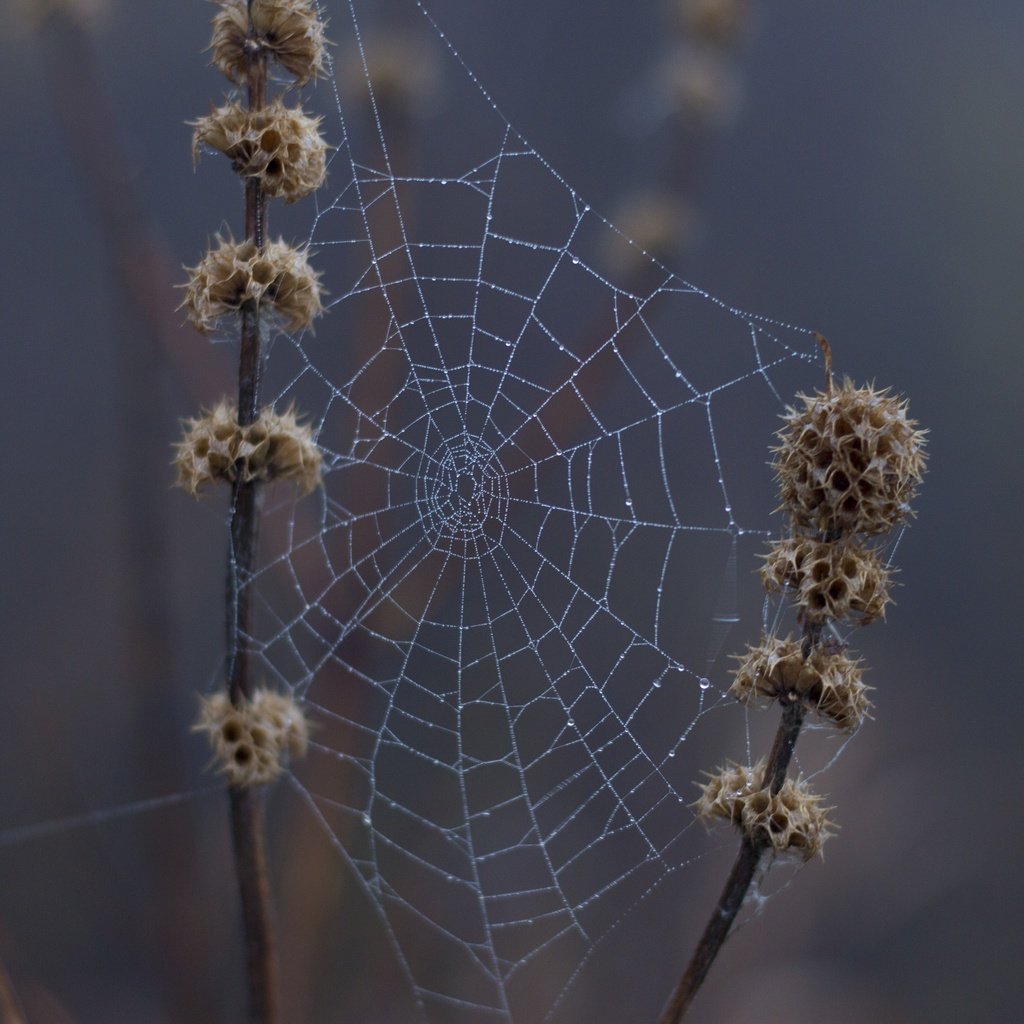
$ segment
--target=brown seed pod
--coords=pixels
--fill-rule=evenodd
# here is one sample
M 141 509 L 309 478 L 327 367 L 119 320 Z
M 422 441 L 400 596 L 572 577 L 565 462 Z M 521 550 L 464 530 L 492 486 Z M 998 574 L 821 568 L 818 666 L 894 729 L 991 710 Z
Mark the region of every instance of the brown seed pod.
M 263 50 L 302 85 L 325 72 L 324 57 L 324 28 L 312 4 L 306 0 L 252 0 L 251 12 L 245 0 L 220 0 L 220 9 L 213 19 L 213 33 L 210 46 L 213 64 L 228 78 L 238 84 L 245 84 L 252 48 Z M 252 19 L 252 35 L 249 26 L 250 12 Z
M 419 36 L 396 29 L 384 29 L 367 35 L 360 46 L 354 45 L 337 63 L 342 91 L 369 104 L 371 94 L 379 110 L 396 112 L 404 117 L 433 111 L 438 99 L 442 75 L 435 49 L 425 45 Z
M 236 173 L 243 178 L 255 178 L 268 197 L 283 197 L 289 203 L 306 196 L 321 186 L 325 176 L 326 144 L 319 131 L 320 118 L 310 118 L 299 108 L 289 108 L 278 98 L 261 110 L 247 110 L 237 103 L 230 103 L 216 109 L 209 115 L 191 123 L 195 129 L 193 136 L 193 159 L 197 161 L 203 144 L 229 156 Z
M 750 0 L 674 0 L 674 5 L 680 26 L 696 40 L 707 44 L 725 47 L 735 46 L 748 31 L 752 13 Z
M 804 781 L 787 778 L 778 793 L 772 795 L 768 789 L 761 789 L 751 793 L 743 805 L 741 827 L 751 838 L 766 841 L 776 852 L 796 854 L 806 861 L 820 853 L 824 843 L 834 832 L 835 827 L 828 817 L 829 808 L 820 807 L 823 797 L 812 793 Z
M 613 221 L 621 232 L 610 232 L 605 242 L 605 250 L 608 261 L 618 273 L 635 273 L 650 266 L 648 257 L 667 262 L 680 250 L 691 245 L 698 231 L 698 218 L 695 211 L 670 191 L 644 190 L 626 196 Z
M 765 589 L 772 592 L 785 588 L 796 591 L 795 601 L 804 620 L 818 623 L 831 619 L 867 625 L 881 617 L 891 599 L 889 593 L 890 571 L 874 551 L 851 542 L 829 543 L 808 537 L 797 536 L 775 540 L 759 573 Z
M 213 751 L 214 759 L 233 786 L 247 786 L 267 784 L 279 776 L 287 758 L 304 756 L 308 743 L 308 724 L 301 709 L 291 696 L 259 689 L 250 701 L 238 706 L 233 705 L 226 693 L 220 692 L 201 699 L 199 718 L 192 730 L 205 733 Z
M 871 708 L 859 661 L 849 657 L 842 648 L 826 643 L 814 647 L 806 660 L 803 655 L 801 642 L 788 636 L 784 639 L 766 634 L 758 645 L 749 647 L 745 654 L 737 657 L 739 662 L 729 692 L 744 704 L 753 704 L 757 699 L 774 700 L 799 699 L 808 709 L 829 720 L 841 731 L 850 732 L 858 727 Z
M 765 843 L 779 853 L 794 853 L 806 861 L 820 852 L 823 844 L 833 832 L 834 827 L 827 817 L 827 809 L 820 806 L 823 797 L 811 793 L 804 781 L 787 778 L 778 793 L 773 795 L 762 783 L 766 763 L 762 760 L 751 768 L 736 764 L 730 764 L 709 775 L 707 783 L 700 784 L 701 796 L 693 805 L 698 818 L 711 823 L 715 818 L 732 822 L 754 841 Z
M 774 466 L 779 484 L 782 505 L 798 525 L 834 535 L 884 533 L 912 515 L 910 505 L 922 480 L 925 466 L 924 434 L 907 415 L 907 401 L 870 387 L 858 388 L 847 378 L 841 386 L 809 396 L 799 396 L 803 407 L 787 409 L 784 427 L 777 433 L 781 443 L 775 450 Z
M 751 769 L 733 762 L 712 773 L 704 773 L 707 777 L 707 783 L 699 784 L 702 796 L 692 805 L 697 817 L 707 823 L 716 818 L 728 821 L 738 826 L 741 824 L 744 802 L 754 786 L 754 779 L 759 786 L 766 762 L 762 759 Z
M 185 286 L 185 299 L 182 304 L 190 321 L 198 330 L 207 333 L 215 329 L 222 317 L 238 312 L 246 303 L 253 303 L 262 310 L 276 315 L 283 330 L 293 331 L 310 326 L 314 318 L 323 312 L 318 274 L 309 265 L 306 251 L 293 248 L 280 240 L 267 244 L 261 253 L 253 241 L 236 242 L 217 237 L 217 248 L 209 250 L 197 267 L 187 269 L 191 276 Z
M 701 127 L 715 127 L 727 124 L 733 119 L 739 107 L 741 92 L 741 85 L 734 67 L 724 54 L 706 48 L 690 46 L 678 46 L 664 59 L 658 71 L 658 78 L 663 94 L 672 108 L 685 123 Z
M 298 422 L 294 407 L 279 414 L 267 407 L 253 424 L 239 426 L 236 405 L 223 399 L 217 406 L 199 418 L 187 421 L 183 440 L 177 444 L 175 462 L 178 473 L 177 484 L 194 496 L 207 484 L 214 481 L 289 480 L 296 482 L 304 493 L 310 493 L 321 481 L 321 454 L 314 441 L 309 427 Z

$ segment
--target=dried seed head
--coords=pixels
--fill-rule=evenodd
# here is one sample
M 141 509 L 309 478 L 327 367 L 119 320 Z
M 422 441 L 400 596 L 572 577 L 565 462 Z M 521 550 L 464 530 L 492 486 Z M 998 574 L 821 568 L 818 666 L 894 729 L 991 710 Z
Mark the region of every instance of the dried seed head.
M 760 572 L 763 585 L 770 593 L 784 588 L 796 590 L 795 600 L 805 621 L 822 622 L 827 619 L 846 620 L 866 625 L 883 616 L 890 599 L 889 592 L 890 571 L 874 551 L 851 542 L 829 543 L 807 537 L 798 536 L 775 540 Z
M 827 817 L 827 809 L 820 807 L 822 797 L 812 794 L 802 780 L 786 779 L 778 793 L 773 795 L 762 784 L 766 763 L 762 760 L 752 768 L 731 764 L 708 776 L 707 783 L 700 785 L 701 795 L 693 806 L 698 817 L 708 823 L 717 818 L 732 822 L 753 839 L 772 847 L 778 853 L 794 853 L 807 860 L 819 853 L 825 840 L 831 835 L 834 827 Z
M 911 513 L 910 504 L 921 482 L 925 467 L 924 434 L 907 415 L 907 401 L 870 387 L 856 388 L 848 378 L 840 387 L 810 396 L 801 395 L 802 408 L 790 408 L 784 416 L 785 425 L 778 433 L 781 443 L 775 450 L 774 466 L 779 483 L 782 505 L 799 525 L 835 534 L 880 534 L 905 521 Z
M 765 635 L 757 646 L 751 646 L 744 655 L 738 657 L 739 663 L 729 692 L 744 704 L 751 704 L 759 698 L 775 700 L 794 695 L 809 709 L 829 720 L 840 730 L 850 732 L 857 728 L 870 709 L 859 661 L 849 657 L 840 646 L 829 644 L 816 646 L 805 661 L 800 640 Z
M 744 803 L 754 788 L 759 786 L 766 762 L 762 759 L 751 769 L 733 762 L 713 773 L 706 773 L 708 781 L 699 785 L 702 795 L 693 805 L 697 817 L 707 823 L 719 818 L 741 826 Z
M 201 699 L 199 718 L 192 730 L 205 733 L 213 750 L 215 760 L 232 785 L 246 786 L 267 784 L 279 776 L 287 759 L 304 756 L 308 743 L 308 727 L 304 714 L 291 696 L 259 689 L 250 701 L 238 706 L 233 705 L 226 693 L 220 692 Z
M 676 0 L 677 15 L 681 25 L 694 39 L 710 44 L 725 47 L 735 46 L 742 38 L 748 29 L 751 17 L 751 6 L 749 0 Z
M 425 45 L 420 36 L 398 30 L 386 30 L 372 35 L 363 42 L 362 51 L 354 48 L 338 65 L 342 78 L 342 87 L 349 95 L 359 97 L 368 102 L 371 93 L 379 109 L 396 111 L 407 116 L 429 111 L 435 106 L 440 89 L 441 70 L 433 47 Z
M 210 46 L 213 55 L 212 62 L 227 77 L 238 84 L 245 84 L 251 51 L 262 49 L 302 85 L 311 79 L 324 74 L 324 28 L 309 0 L 252 0 L 250 11 L 245 0 L 220 0 L 220 9 L 213 19 L 213 33 Z M 249 25 L 250 12 L 252 21 L 252 34 Z
M 692 242 L 697 230 L 697 216 L 693 209 L 669 191 L 651 191 L 636 192 L 627 197 L 620 207 L 614 221 L 623 234 L 609 232 L 607 244 L 607 255 L 610 263 L 621 273 L 632 273 L 650 265 L 647 257 L 667 262 L 680 250 Z
M 52 16 L 69 18 L 75 22 L 85 24 L 107 14 L 109 9 L 109 0 L 13 0 L 8 6 L 13 14 L 24 22 L 25 26 L 32 30 L 37 29 Z
M 680 47 L 662 63 L 660 77 L 663 91 L 672 107 L 684 121 L 702 127 L 723 125 L 732 120 L 739 106 L 740 85 L 732 64 L 722 55 L 710 50 L 693 47 Z
M 827 816 L 828 808 L 820 807 L 822 797 L 811 792 L 804 781 L 787 778 L 778 793 L 773 795 L 767 788 L 751 793 L 744 803 L 742 814 L 742 828 L 752 839 L 765 841 L 777 852 L 794 853 L 806 861 L 820 853 L 824 843 L 834 832 L 834 826 Z
M 320 119 L 307 117 L 301 108 L 290 109 L 278 98 L 261 110 L 248 111 L 236 102 L 215 109 L 211 114 L 194 122 L 193 157 L 197 161 L 202 146 L 206 145 L 227 155 L 239 177 L 257 179 L 264 192 L 271 197 L 283 197 L 286 202 L 293 202 L 310 194 L 322 184 L 325 176 L 326 144 L 319 131 Z
M 284 331 L 293 331 L 309 326 L 314 318 L 322 313 L 321 292 L 317 273 L 309 266 L 306 251 L 293 248 L 281 240 L 269 243 L 261 253 L 253 241 L 235 242 L 218 236 L 216 249 L 208 251 L 198 266 L 189 269 L 190 279 L 185 286 L 185 299 L 182 305 L 187 311 L 189 319 L 197 329 L 205 333 L 215 329 L 222 317 L 237 312 L 247 303 L 253 303 L 261 310 L 276 314 Z
M 213 481 L 290 480 L 296 482 L 304 493 L 310 493 L 321 481 L 321 454 L 314 441 L 309 427 L 298 422 L 294 407 L 279 414 L 268 407 L 253 424 L 239 426 L 236 406 L 224 399 L 216 407 L 199 418 L 187 421 L 183 439 L 176 447 L 175 463 L 178 473 L 177 484 L 194 496 L 207 484 Z

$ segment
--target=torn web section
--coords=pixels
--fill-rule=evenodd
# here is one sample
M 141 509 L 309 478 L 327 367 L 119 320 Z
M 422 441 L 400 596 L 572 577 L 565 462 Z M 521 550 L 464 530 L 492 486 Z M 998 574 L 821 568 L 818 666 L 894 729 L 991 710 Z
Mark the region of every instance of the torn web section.
M 311 412 L 326 462 L 321 502 L 280 508 L 290 543 L 261 574 L 266 630 L 257 638 L 265 669 L 302 695 L 315 726 L 311 754 L 294 775 L 376 918 L 351 924 L 383 933 L 421 1019 L 440 1022 L 575 1020 L 590 1001 L 617 997 L 600 985 L 622 948 L 638 949 L 629 924 L 672 884 L 661 925 L 674 935 L 681 870 L 708 846 L 688 807 L 698 767 L 729 754 L 724 639 L 743 620 L 755 631 L 760 598 L 750 576 L 766 529 L 773 494 L 765 451 L 783 395 L 808 378 L 810 336 L 739 314 L 643 258 L 624 271 L 615 251 L 626 243 L 508 124 L 426 19 L 418 39 L 442 67 L 442 103 L 419 134 L 389 97 L 373 91 L 372 24 L 357 6 L 331 9 L 331 35 L 349 66 L 336 72 L 337 105 L 324 122 L 338 145 L 310 239 L 331 298 L 329 315 L 314 335 L 281 340 L 270 362 L 271 394 Z M 646 970 L 657 1005 L 679 967 L 675 944 L 647 939 Z M 640 981 L 626 1003 L 635 1009 L 644 995 Z

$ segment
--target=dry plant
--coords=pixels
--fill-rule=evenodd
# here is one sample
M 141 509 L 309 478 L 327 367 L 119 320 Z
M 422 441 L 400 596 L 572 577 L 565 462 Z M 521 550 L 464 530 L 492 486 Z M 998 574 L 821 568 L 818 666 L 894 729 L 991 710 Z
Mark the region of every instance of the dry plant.
M 825 357 L 826 390 L 799 398 L 798 407 L 787 409 L 773 458 L 783 511 L 789 518 L 787 534 L 774 541 L 760 574 L 766 591 L 790 594 L 802 632 L 799 638 L 767 635 L 740 657 L 730 692 L 744 705 L 779 703 L 783 714 L 769 755 L 751 768 L 730 764 L 709 775 L 693 807 L 704 822 L 729 821 L 740 830 L 741 844 L 732 871 L 690 961 L 663 1014 L 659 1024 L 681 1022 L 730 931 L 765 856 L 794 856 L 806 861 L 817 855 L 835 829 L 820 801 L 803 780 L 786 775 L 806 714 L 813 714 L 843 733 L 856 730 L 870 709 L 859 661 L 849 656 L 832 625 L 866 625 L 881 617 L 889 600 L 889 570 L 871 542 L 906 522 L 925 467 L 924 434 L 908 416 L 906 401 L 872 386 L 833 385 L 829 343 L 817 336 Z
M 323 183 L 325 144 L 319 133 L 319 121 L 276 98 L 268 102 L 269 64 L 302 84 L 323 72 L 323 29 L 313 4 L 300 0 L 221 0 L 213 20 L 212 62 L 244 92 L 245 104 L 233 101 L 194 123 L 193 155 L 205 145 L 225 154 L 244 184 L 244 239 L 221 239 L 190 272 L 183 304 L 192 323 L 202 332 L 228 331 L 238 323 L 240 343 L 237 402 L 224 399 L 214 409 L 187 423 L 176 456 L 179 484 L 192 495 L 216 480 L 230 485 L 230 540 L 227 571 L 227 656 L 225 689 L 204 699 L 196 729 L 208 736 L 215 760 L 228 780 L 232 835 L 245 935 L 250 1022 L 268 1024 L 278 1021 L 278 979 L 265 848 L 262 789 L 279 775 L 286 757 L 305 753 L 307 729 L 302 710 L 289 695 L 260 689 L 254 675 L 247 638 L 252 635 L 249 587 L 256 568 L 263 489 L 272 480 L 292 480 L 307 494 L 320 483 L 320 456 L 308 427 L 301 425 L 293 408 L 281 413 L 261 408 L 266 336 L 276 327 L 291 331 L 307 328 L 322 311 L 319 281 L 304 252 L 268 238 L 267 209 L 271 196 L 294 202 Z

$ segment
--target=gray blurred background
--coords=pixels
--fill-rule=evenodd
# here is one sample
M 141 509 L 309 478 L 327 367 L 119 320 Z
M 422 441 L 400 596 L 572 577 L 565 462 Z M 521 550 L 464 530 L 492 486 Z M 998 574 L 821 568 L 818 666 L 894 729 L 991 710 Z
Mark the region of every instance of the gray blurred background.
M 1020 420 L 1024 147 L 1024 7 L 1010 0 L 755 4 L 750 30 L 730 51 L 737 93 L 734 113 L 686 127 L 661 108 L 656 79 L 677 30 L 664 2 L 436 0 L 430 8 L 514 125 L 594 207 L 614 219 L 637 193 L 669 185 L 697 227 L 664 243 L 673 267 L 734 306 L 821 330 L 831 339 L 838 371 L 900 389 L 930 436 L 931 466 L 916 520 L 897 551 L 901 586 L 887 624 L 857 636 L 877 691 L 875 716 L 824 779 L 843 831 L 826 852 L 730 941 L 690 1019 L 703 1022 L 1008 1022 L 1020 1019 L 1021 908 L 1020 603 Z M 192 177 L 186 119 L 205 112 L 223 84 L 204 64 L 210 6 L 199 1 L 154 5 L 110 1 L 107 12 L 81 29 L 51 22 L 33 34 L 8 15 L 0 42 L 4 335 L 5 531 L 0 729 L 0 963 L 30 1022 L 220 1021 L 241 1019 L 236 913 L 220 792 L 33 839 L 11 829 L 206 786 L 203 746 L 188 736 L 196 698 L 216 677 L 222 643 L 223 510 L 213 501 L 196 507 L 170 488 L 169 447 L 181 418 L 230 387 L 230 354 L 178 325 L 177 299 L 161 289 L 238 207 L 237 188 L 225 173 Z M 401 1021 L 382 941 L 356 927 L 367 919 L 332 853 L 283 787 L 271 806 L 289 1021 Z M 627 1008 L 593 1000 L 587 1021 L 651 1021 L 667 993 L 638 945 L 611 972 L 613 985 L 634 995 Z M 728 866 L 703 867 L 678 931 L 644 940 L 689 951 Z M 430 140 L 452 68 L 439 62 L 436 108 L 410 109 L 411 130 Z M 119 225 L 90 184 L 87 152 L 124 198 Z M 423 27 L 403 4 L 378 4 L 377 24 Z M 128 188 L 138 193 L 149 226 L 131 209 Z M 304 228 L 299 209 L 276 222 Z

